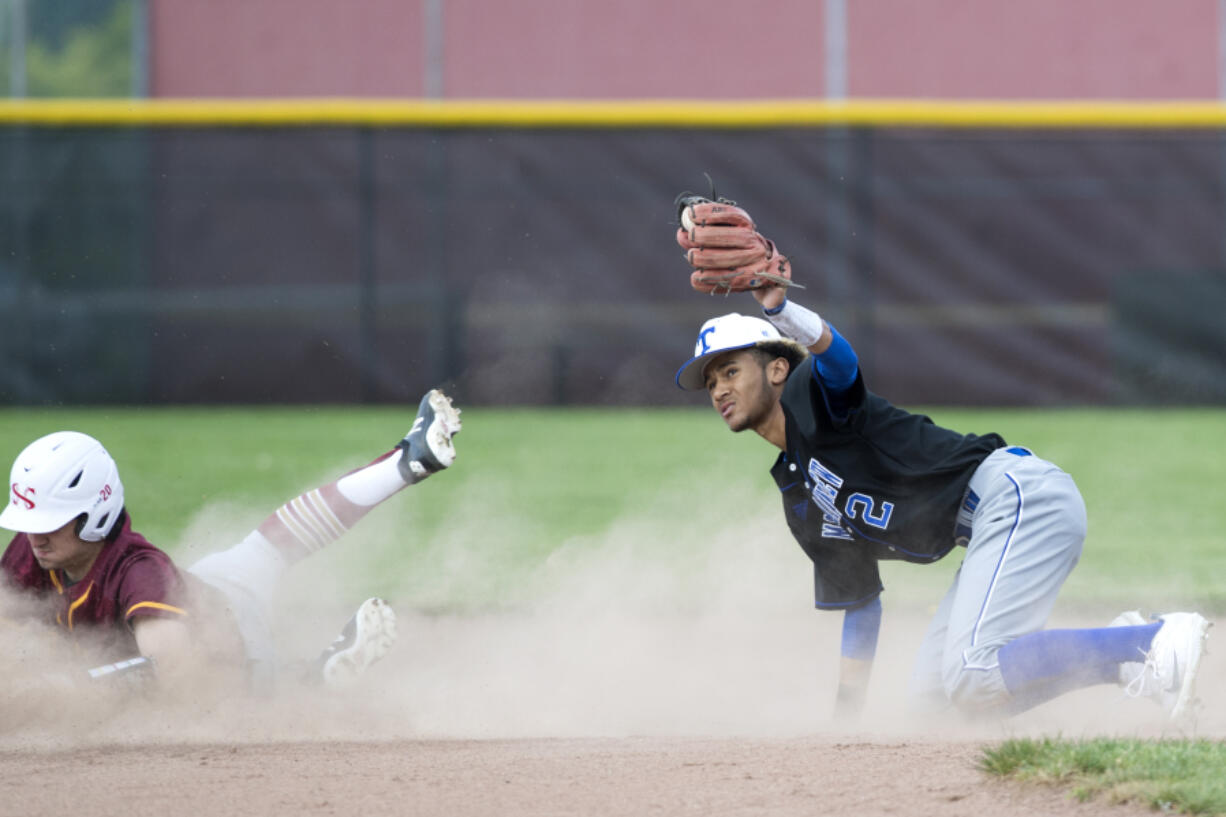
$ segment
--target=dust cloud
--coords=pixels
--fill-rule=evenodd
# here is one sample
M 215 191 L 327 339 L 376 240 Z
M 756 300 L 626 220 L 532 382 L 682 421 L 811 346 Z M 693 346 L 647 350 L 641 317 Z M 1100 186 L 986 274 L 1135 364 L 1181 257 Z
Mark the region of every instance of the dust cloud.
M 905 566 L 888 574 L 882 637 L 866 711 L 856 724 L 832 721 L 842 615 L 813 610 L 811 565 L 789 536 L 777 506 L 771 501 L 738 501 L 759 489 L 734 484 L 700 513 L 684 490 L 656 497 L 599 532 L 543 545 L 536 561 L 506 560 L 498 552 L 520 523 L 535 537 L 530 515 L 502 501 L 475 476 L 445 494 L 455 521 L 408 557 L 395 558 L 411 508 L 373 514 L 343 540 L 294 568 L 281 593 L 276 624 L 287 668 L 276 694 L 269 696 L 218 694 L 208 676 L 179 700 L 169 701 L 118 688 L 69 689 L 44 679 L 75 657 L 62 635 L 42 626 L 9 624 L 0 630 L 0 646 L 18 667 L 0 698 L 0 747 L 165 741 L 359 740 L 662 736 L 794 737 L 818 733 L 882 736 L 996 737 L 1034 733 L 1164 735 L 1161 714 L 1151 702 L 1129 700 L 1114 686 L 1087 689 L 1005 722 L 970 724 L 951 714 L 935 721 L 914 721 L 904 701 L 909 664 L 940 592 L 890 592 L 924 567 Z M 360 566 L 371 561 L 398 565 L 388 599 L 397 611 L 399 638 L 391 654 L 346 689 L 330 689 L 300 682 L 300 665 L 328 643 L 363 595 Z M 182 564 L 217 541 L 237 541 L 262 513 L 230 505 L 202 510 L 183 538 Z M 1207 707 L 1200 734 L 1226 734 L 1222 690 L 1226 669 L 1210 654 L 1199 686 Z M 1102 624 L 1096 621 L 1053 620 L 1052 627 Z M 481 510 L 465 506 L 470 496 L 482 496 Z

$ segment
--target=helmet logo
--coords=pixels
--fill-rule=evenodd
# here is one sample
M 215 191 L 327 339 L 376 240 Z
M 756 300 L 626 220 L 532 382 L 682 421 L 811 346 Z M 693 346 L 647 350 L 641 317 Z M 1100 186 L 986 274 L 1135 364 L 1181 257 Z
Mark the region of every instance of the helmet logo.
M 37 493 L 33 487 L 27 487 L 25 493 L 18 489 L 18 483 L 12 483 L 12 492 L 14 496 L 11 504 L 17 505 L 19 502 L 25 505 L 27 510 L 33 510 L 35 507 L 35 503 L 32 497 Z

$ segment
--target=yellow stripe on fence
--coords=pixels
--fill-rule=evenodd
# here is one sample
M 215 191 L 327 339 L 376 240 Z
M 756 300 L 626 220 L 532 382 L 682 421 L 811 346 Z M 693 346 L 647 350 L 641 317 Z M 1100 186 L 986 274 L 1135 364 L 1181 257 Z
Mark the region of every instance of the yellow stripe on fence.
M 1088 128 L 1217 128 L 1226 126 L 1226 104 L 1211 102 L 1102 102 L 1080 101 L 1044 102 L 953 101 L 773 101 L 709 102 L 689 100 L 607 101 L 381 100 L 327 99 L 299 100 L 191 100 L 159 99 L 151 100 L 0 100 L 0 126 L 73 127 L 215 126 L 248 127 L 351 126 L 577 128 L 722 128 L 733 129 L 860 126 L 891 127 L 1084 129 Z

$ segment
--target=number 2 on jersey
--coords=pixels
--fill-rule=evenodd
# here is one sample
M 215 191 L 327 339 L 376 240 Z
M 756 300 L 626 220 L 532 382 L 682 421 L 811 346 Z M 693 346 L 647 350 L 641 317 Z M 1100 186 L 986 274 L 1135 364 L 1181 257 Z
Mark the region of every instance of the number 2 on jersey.
M 874 498 L 862 493 L 854 493 L 849 495 L 845 504 L 845 514 L 850 519 L 861 518 L 868 525 L 883 530 L 887 528 L 894 508 L 894 503 L 883 501 L 880 508 L 876 509 L 876 502 Z

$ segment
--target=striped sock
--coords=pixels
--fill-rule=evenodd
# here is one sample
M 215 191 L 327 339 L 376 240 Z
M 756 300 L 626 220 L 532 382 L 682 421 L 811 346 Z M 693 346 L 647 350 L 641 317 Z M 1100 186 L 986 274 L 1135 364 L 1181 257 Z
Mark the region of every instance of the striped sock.
M 354 471 L 329 484 L 302 494 L 281 506 L 258 527 L 259 532 L 291 562 L 304 558 L 338 539 L 373 508 L 406 486 L 397 465 L 401 452 L 397 449 L 382 456 L 370 464 Z

